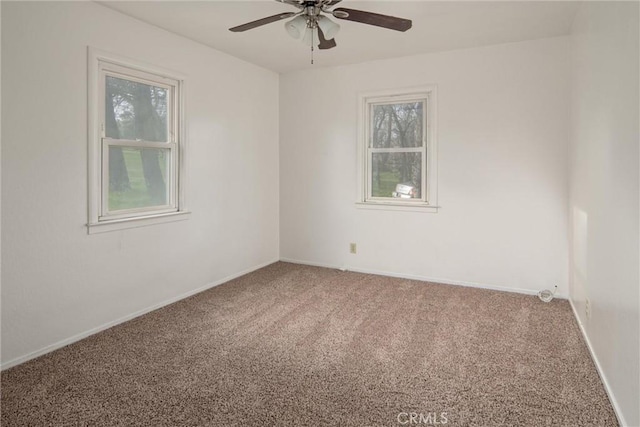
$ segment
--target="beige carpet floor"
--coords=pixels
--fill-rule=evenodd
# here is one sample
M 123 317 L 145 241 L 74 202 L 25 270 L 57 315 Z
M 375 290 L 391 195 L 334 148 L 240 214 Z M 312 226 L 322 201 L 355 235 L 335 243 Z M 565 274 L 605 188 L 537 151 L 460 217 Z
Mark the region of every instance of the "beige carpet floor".
M 455 426 L 609 426 L 618 424 L 567 301 L 556 300 L 546 304 L 531 296 L 392 278 L 283 263 L 277 263 L 1 373 L 1 421 L 3 427 L 52 425 L 193 426 L 378 426 L 427 425 L 428 421 Z

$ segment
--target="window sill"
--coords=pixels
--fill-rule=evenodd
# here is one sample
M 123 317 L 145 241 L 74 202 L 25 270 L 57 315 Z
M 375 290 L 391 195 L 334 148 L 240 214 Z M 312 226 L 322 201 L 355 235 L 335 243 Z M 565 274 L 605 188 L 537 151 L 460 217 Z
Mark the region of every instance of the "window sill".
M 440 206 L 429 205 L 421 203 L 422 204 L 415 204 L 391 202 L 373 202 L 356 202 L 356 208 L 361 209 L 383 210 L 394 211 L 418 212 L 425 213 L 437 213 Z
M 189 218 L 191 212 L 187 211 L 180 211 L 178 212 L 174 212 L 162 214 L 120 219 L 114 220 L 110 220 L 87 224 L 88 234 L 93 234 L 120 230 L 141 227 L 158 224 L 185 220 Z

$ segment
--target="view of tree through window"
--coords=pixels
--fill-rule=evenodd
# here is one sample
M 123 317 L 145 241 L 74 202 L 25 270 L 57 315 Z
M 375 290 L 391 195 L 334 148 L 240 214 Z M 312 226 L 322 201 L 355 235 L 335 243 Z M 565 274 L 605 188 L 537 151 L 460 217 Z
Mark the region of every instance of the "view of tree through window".
M 387 197 L 420 198 L 422 190 L 422 168 L 424 105 L 423 101 L 397 103 L 372 104 L 370 115 L 370 141 L 371 197 Z
M 167 89 L 107 75 L 106 80 L 105 103 L 105 133 L 108 138 L 119 140 L 158 142 L 168 142 L 168 93 Z M 171 153 L 169 149 L 157 148 L 129 147 L 117 145 L 109 145 L 109 210 L 113 211 L 144 207 L 168 205 L 167 173 L 170 169 L 168 164 Z

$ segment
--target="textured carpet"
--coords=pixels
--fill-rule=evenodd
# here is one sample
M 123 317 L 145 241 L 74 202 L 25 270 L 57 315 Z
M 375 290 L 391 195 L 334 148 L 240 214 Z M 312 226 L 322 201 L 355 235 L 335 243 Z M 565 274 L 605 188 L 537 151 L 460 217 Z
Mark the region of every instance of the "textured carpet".
M 2 372 L 1 422 L 3 427 L 22 425 L 231 426 L 273 425 L 294 426 L 388 426 L 441 424 L 467 426 L 509 425 L 532 426 L 617 426 L 616 419 L 567 301 L 558 300 L 545 304 L 532 296 L 436 284 L 282 263 L 275 264 L 141 317 L 24 364 Z

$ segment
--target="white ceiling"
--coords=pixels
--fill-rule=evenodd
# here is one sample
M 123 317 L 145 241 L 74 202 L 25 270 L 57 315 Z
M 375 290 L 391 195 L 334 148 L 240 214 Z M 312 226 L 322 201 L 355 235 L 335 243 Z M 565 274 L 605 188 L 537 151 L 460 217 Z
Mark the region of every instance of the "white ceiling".
M 341 31 L 336 37 L 338 46 L 330 50 L 315 51 L 315 66 L 332 66 L 432 52 L 544 38 L 568 34 L 579 4 L 575 1 L 380 1 L 344 0 L 339 6 L 407 18 L 413 20 L 413 27 L 405 33 L 348 21 L 333 19 L 341 25 Z M 284 29 L 284 21 L 273 23 L 241 33 L 231 33 L 228 28 L 278 13 L 298 10 L 293 7 L 270 0 L 248 1 L 184 1 L 100 1 L 101 4 L 133 17 L 277 72 L 287 72 L 311 67 L 309 48 L 289 36 Z

